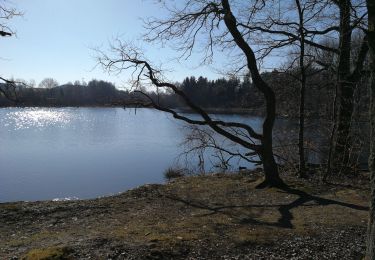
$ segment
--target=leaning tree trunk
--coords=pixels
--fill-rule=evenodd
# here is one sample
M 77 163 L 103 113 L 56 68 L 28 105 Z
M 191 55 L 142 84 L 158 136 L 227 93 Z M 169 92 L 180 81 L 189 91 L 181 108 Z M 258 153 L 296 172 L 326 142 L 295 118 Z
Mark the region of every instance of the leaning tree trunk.
M 375 259 L 375 70 L 375 65 L 372 65 L 372 71 L 371 89 L 370 122 L 371 129 L 370 148 L 369 164 L 370 176 L 370 182 L 371 190 L 370 203 L 369 220 L 368 227 L 367 250 L 367 259 L 371 259 L 371 260 Z M 372 63 L 375 63 L 375 58 L 373 53 Z M 375 47 L 373 42 L 373 51 L 375 51 Z
M 371 75 L 370 98 L 370 118 L 371 134 L 369 163 L 370 175 L 370 180 L 371 190 L 369 219 L 368 230 L 367 248 L 366 255 L 366 259 L 371 260 L 375 259 L 375 27 L 375 2 L 372 0 L 367 0 L 368 14 L 369 27 L 368 32 L 368 44 L 370 49 L 371 65 L 372 75 Z
M 266 82 L 262 78 L 258 69 L 255 55 L 253 50 L 245 40 L 237 27 L 237 22 L 235 17 L 231 11 L 230 5 L 228 0 L 222 0 L 224 19 L 225 24 L 234 40 L 236 44 L 242 51 L 246 57 L 247 65 L 256 88 L 260 90 L 264 96 L 266 103 L 266 114 L 263 126 L 263 133 L 262 135 L 260 156 L 263 164 L 265 178 L 264 182 L 259 185 L 258 188 L 269 187 L 276 187 L 285 186 L 279 175 L 278 168 L 274 158 L 272 143 L 272 135 L 276 112 L 276 101 L 274 92 Z
M 276 100 L 274 92 L 262 79 L 259 74 L 255 74 L 253 78 L 256 86 L 262 91 L 266 101 L 266 117 L 263 123 L 263 137 L 261 141 L 262 147 L 261 156 L 264 170 L 265 178 L 264 182 L 258 186 L 258 188 L 267 187 L 267 186 L 274 187 L 281 187 L 285 185 L 279 175 L 278 167 L 274 157 L 273 150 L 273 128 L 275 120 L 276 114 Z M 254 71 L 254 66 L 250 66 Z

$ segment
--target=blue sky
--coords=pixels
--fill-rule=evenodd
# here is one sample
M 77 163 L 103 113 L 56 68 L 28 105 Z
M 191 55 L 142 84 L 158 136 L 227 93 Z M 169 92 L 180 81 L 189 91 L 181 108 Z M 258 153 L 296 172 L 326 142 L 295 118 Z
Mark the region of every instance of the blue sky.
M 119 36 L 124 40 L 138 42 L 143 31 L 141 18 L 163 15 L 163 10 L 151 0 L 17 0 L 5 1 L 24 13 L 23 17 L 16 17 L 8 23 L 17 32 L 17 37 L 1 37 L 0 42 L 0 76 L 18 78 L 28 81 L 34 79 L 37 84 L 44 78 L 49 77 L 55 78 L 61 85 L 69 81 L 82 80 L 88 81 L 94 78 L 106 80 L 113 82 L 119 87 L 126 85 L 127 77 L 123 75 L 118 77 L 104 73 L 100 67 L 93 70 L 95 63 L 95 53 L 92 48 L 100 47 L 105 48 L 111 40 Z M 177 55 L 168 48 L 162 48 L 158 46 L 143 46 L 146 50 L 146 56 L 158 63 L 163 62 L 167 68 L 175 70 L 167 75 L 172 81 L 181 80 L 187 76 L 193 75 L 197 76 L 203 75 L 211 79 L 221 77 L 211 67 L 196 68 L 199 60 L 194 57 L 187 62 L 177 63 L 171 60 Z

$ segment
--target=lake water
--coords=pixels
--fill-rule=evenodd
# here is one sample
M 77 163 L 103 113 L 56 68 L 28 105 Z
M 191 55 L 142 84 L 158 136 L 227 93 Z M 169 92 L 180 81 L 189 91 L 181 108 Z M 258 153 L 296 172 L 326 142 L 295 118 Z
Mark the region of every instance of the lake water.
M 0 202 L 24 200 L 28 201 L 73 198 L 91 198 L 113 194 L 148 183 L 159 183 L 164 182 L 163 173 L 165 169 L 176 163 L 176 156 L 182 152 L 183 148 L 179 146 L 185 135 L 184 124 L 173 119 L 170 115 L 150 109 L 95 108 L 2 108 L 0 112 Z M 261 123 L 261 118 L 236 115 L 224 115 L 220 117 L 245 122 L 252 121 L 259 130 Z

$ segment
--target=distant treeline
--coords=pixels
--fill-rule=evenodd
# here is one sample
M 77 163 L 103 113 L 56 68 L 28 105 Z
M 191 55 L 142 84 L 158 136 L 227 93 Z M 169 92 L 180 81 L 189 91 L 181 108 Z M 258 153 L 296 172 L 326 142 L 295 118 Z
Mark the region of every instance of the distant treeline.
M 28 87 L 18 84 L 16 93 L 17 101 L 16 103 L 0 95 L 0 106 L 101 106 L 116 106 L 133 105 L 138 102 L 147 102 L 139 93 L 119 90 L 112 83 L 100 80 L 93 80 L 86 84 L 69 83 L 60 86 L 39 88 Z M 218 109 L 222 111 L 234 109 L 244 109 L 258 115 L 264 113 L 264 99 L 261 94 L 253 85 L 249 76 L 245 76 L 241 79 L 237 77 L 223 78 L 212 80 L 202 77 L 187 77 L 182 82 L 176 84 L 198 105 L 207 109 Z M 332 115 L 332 101 L 335 95 L 334 76 L 326 71 L 317 71 L 311 70 L 308 85 L 306 91 L 306 106 L 305 111 L 307 116 L 318 117 L 328 117 Z M 299 86 L 298 71 L 279 72 L 275 70 L 271 72 L 263 72 L 262 76 L 274 90 L 276 97 L 277 112 L 279 116 L 294 117 L 298 115 L 299 98 L 298 91 Z M 164 106 L 175 108 L 185 108 L 184 102 L 173 93 L 161 92 L 146 92 L 149 96 L 158 101 Z M 359 115 L 366 114 L 369 107 L 358 104 L 367 104 L 368 95 L 365 81 L 356 91 L 357 100 L 364 100 L 358 103 L 357 111 Z M 0 86 L 4 88 L 4 84 Z
M 179 85 L 186 95 L 194 101 L 198 105 L 209 110 L 219 109 L 222 111 L 229 111 L 232 109 L 243 109 L 257 115 L 264 113 L 264 98 L 257 88 L 252 83 L 249 76 L 246 76 L 241 79 L 234 77 L 227 79 L 223 78 L 214 80 L 209 80 L 204 77 L 189 77 L 185 79 Z M 322 71 L 311 67 L 308 72 L 309 77 L 306 88 L 305 113 L 307 117 L 318 118 L 316 117 L 331 118 L 333 111 L 333 107 L 332 103 L 335 98 L 335 75 L 328 71 Z M 262 73 L 262 78 L 271 86 L 275 93 L 276 101 L 276 111 L 279 116 L 294 117 L 298 117 L 299 109 L 299 71 L 295 69 L 285 71 L 276 71 Z M 363 116 L 367 117 L 368 109 L 368 78 L 363 77 L 362 84 L 359 85 L 354 94 L 356 98 L 355 111 L 355 116 L 359 121 Z M 149 95 L 159 95 L 158 99 L 164 106 L 177 107 L 183 107 L 186 105 L 174 94 L 167 93 L 161 94 L 153 93 Z
M 13 105 L 22 106 L 109 106 L 113 104 L 126 101 L 129 95 L 129 92 L 118 90 L 112 83 L 100 80 L 92 80 L 87 85 L 71 84 L 67 84 L 50 88 L 39 88 L 29 87 L 22 85 L 17 85 L 16 92 L 11 94 L 15 102 L 3 96 L 0 96 L 0 106 L 15 106 Z M 5 88 L 5 83 L 0 87 Z

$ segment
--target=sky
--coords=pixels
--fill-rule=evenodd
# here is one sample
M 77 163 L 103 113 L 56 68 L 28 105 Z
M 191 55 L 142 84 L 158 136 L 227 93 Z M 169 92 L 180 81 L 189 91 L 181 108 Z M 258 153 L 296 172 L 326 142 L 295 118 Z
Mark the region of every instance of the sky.
M 212 66 L 198 67 L 199 61 L 196 54 L 187 62 L 177 62 L 173 59 L 177 54 L 167 47 L 163 48 L 157 45 L 145 46 L 141 39 L 141 35 L 145 32 L 141 18 L 145 18 L 155 16 L 160 17 L 165 12 L 152 0 L 4 0 L 8 6 L 13 6 L 24 13 L 22 17 L 16 17 L 9 21 L 8 25 L 16 31 L 16 37 L 0 37 L 0 76 L 7 78 L 22 79 L 27 81 L 34 80 L 37 84 L 45 78 L 50 77 L 55 79 L 61 84 L 83 79 L 87 82 L 92 79 L 100 79 L 112 82 L 119 88 L 127 87 L 128 75 L 109 75 L 99 67 L 95 67 L 95 48 L 105 49 L 113 39 L 119 37 L 124 40 L 140 43 L 146 51 L 145 55 L 151 60 L 164 65 L 168 70 L 167 77 L 172 81 L 180 81 L 187 76 L 198 76 L 202 75 L 211 79 L 221 77 Z

